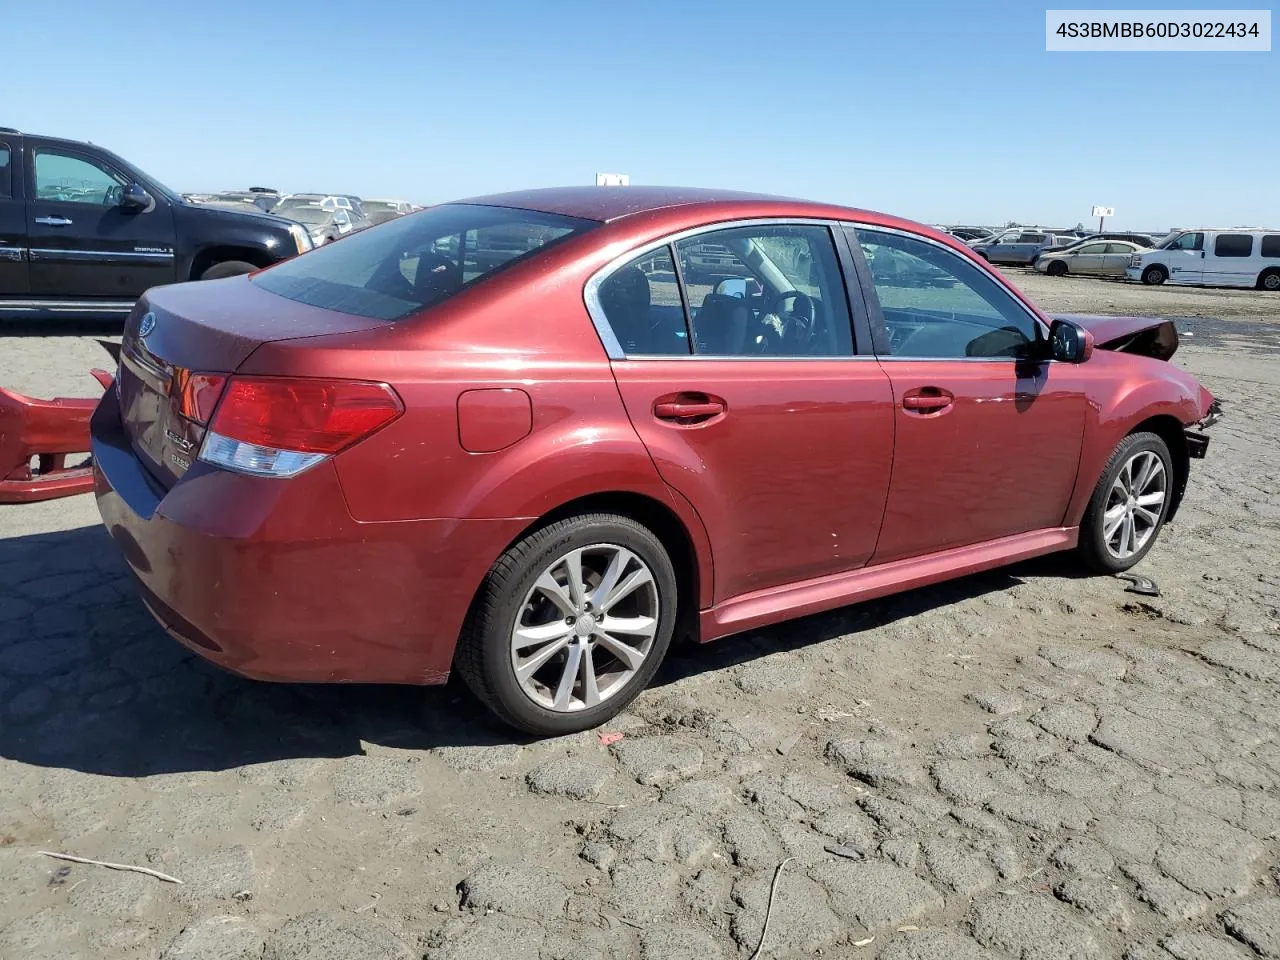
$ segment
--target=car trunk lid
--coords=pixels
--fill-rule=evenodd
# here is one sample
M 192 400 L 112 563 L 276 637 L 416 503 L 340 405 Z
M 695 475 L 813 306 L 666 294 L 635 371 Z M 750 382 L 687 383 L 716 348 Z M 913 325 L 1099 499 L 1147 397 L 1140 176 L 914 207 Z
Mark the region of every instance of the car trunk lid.
M 222 389 L 221 377 L 199 377 L 203 374 L 230 376 L 264 342 L 358 331 L 383 326 L 383 322 L 312 307 L 262 291 L 245 276 L 223 280 L 181 284 L 151 289 L 139 302 L 125 326 L 116 381 L 125 430 L 138 457 L 165 490 L 190 469 L 203 442 L 207 418 Z

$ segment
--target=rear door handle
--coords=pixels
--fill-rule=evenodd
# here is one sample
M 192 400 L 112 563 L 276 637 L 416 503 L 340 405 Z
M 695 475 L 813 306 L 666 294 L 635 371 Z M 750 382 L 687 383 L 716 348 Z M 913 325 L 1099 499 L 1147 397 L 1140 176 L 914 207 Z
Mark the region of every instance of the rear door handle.
M 36 223 L 53 226 L 62 226 L 71 225 L 73 221 L 70 219 L 62 217 L 40 217 L 35 219 Z
M 667 399 L 656 401 L 653 408 L 654 415 L 657 419 L 682 423 L 705 420 L 723 414 L 726 410 L 725 402 L 716 398 L 702 397 L 695 399 L 691 397 L 678 397 L 674 399 Z
M 903 396 L 902 405 L 905 410 L 924 414 L 940 412 L 949 408 L 954 405 L 954 396 L 948 392 L 935 388 L 928 387 Z

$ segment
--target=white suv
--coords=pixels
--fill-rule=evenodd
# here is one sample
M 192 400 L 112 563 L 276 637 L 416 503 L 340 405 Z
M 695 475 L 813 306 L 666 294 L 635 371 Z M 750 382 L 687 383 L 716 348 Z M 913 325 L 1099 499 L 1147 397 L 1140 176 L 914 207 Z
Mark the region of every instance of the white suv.
M 1170 283 L 1193 285 L 1247 287 L 1280 292 L 1280 230 L 1248 228 L 1217 229 L 1203 228 L 1175 232 L 1160 242 L 1155 249 L 1133 253 L 1126 270 L 1127 278 L 1151 285 Z

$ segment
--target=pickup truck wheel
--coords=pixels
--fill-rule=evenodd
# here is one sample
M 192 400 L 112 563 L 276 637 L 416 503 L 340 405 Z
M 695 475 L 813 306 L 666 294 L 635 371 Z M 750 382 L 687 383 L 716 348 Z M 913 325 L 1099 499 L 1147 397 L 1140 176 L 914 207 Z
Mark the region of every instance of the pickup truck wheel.
M 1059 260 L 1053 260 L 1047 266 L 1046 271 L 1050 276 L 1059 277 L 1066 275 L 1068 272 L 1067 264 L 1063 261 Z
M 201 276 L 200 280 L 213 280 L 246 274 L 259 269 L 256 265 L 243 261 L 230 260 L 214 264 L 204 271 Z
M 1280 270 L 1270 269 L 1263 272 L 1259 277 L 1256 285 L 1258 289 L 1273 292 L 1280 292 Z
M 1147 285 L 1160 285 L 1166 282 L 1168 278 L 1168 272 L 1165 267 L 1158 265 L 1153 265 L 1144 271 L 1141 278 L 1143 283 Z
M 1085 563 L 1100 573 L 1117 573 L 1135 566 L 1153 546 L 1166 517 L 1174 485 L 1171 456 L 1164 440 L 1152 432 L 1138 432 L 1125 437 L 1118 445 L 1103 471 L 1080 525 L 1078 550 Z

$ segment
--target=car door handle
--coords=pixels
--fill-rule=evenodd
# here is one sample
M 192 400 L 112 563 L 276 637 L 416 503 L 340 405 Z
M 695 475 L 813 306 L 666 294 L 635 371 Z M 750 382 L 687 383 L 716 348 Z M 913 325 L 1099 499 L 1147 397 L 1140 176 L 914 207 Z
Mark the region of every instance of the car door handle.
M 62 226 L 71 225 L 73 221 L 70 219 L 62 217 L 40 217 L 35 219 L 36 223 L 53 226 Z
M 902 400 L 902 405 L 905 410 L 920 413 L 938 413 L 951 407 L 954 403 L 954 396 L 948 392 L 933 388 L 923 388 L 922 390 L 905 395 Z
M 670 399 L 663 399 L 655 402 L 653 408 L 654 416 L 658 419 L 686 424 L 703 421 L 722 414 L 726 411 L 726 404 L 721 399 L 703 396 L 695 397 L 682 396 Z

